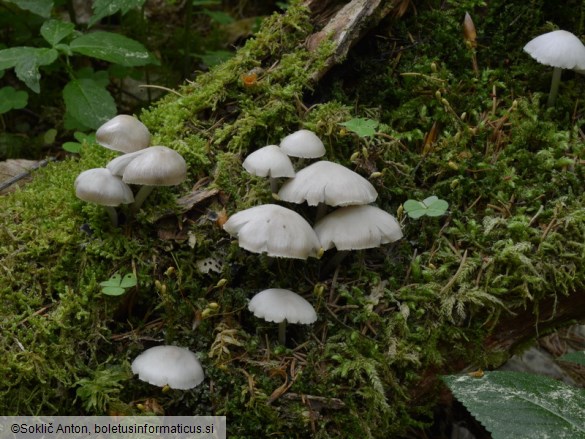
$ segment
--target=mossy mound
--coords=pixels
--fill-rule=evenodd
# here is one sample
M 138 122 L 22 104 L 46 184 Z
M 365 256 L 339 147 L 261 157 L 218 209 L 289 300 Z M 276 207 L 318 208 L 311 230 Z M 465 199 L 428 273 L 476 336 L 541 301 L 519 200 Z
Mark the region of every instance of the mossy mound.
M 114 229 L 102 209 L 76 200 L 72 187 L 76 175 L 88 168 L 102 166 L 114 155 L 94 145 L 86 145 L 78 156 L 36 171 L 33 182 L 2 200 L 0 315 L 2 361 L 0 365 L 0 411 L 5 414 L 93 414 L 116 413 L 216 414 L 227 416 L 229 437 L 397 437 L 431 422 L 433 374 L 461 365 L 497 366 L 508 353 L 485 352 L 484 342 L 503 315 L 537 305 L 541 300 L 582 292 L 585 275 L 584 141 L 577 97 L 583 94 L 583 79 L 568 74 L 555 109 L 543 107 L 549 72 L 521 52 L 522 44 L 540 31 L 548 12 L 520 2 L 493 2 L 475 11 L 480 44 L 477 50 L 480 72 L 476 75 L 459 27 L 466 9 L 452 1 L 444 10 L 430 2 L 418 2 L 417 13 L 385 21 L 318 85 L 309 80 L 332 50 L 326 44 L 316 52 L 308 52 L 302 43 L 311 32 L 307 11 L 299 5 L 266 20 L 259 34 L 230 60 L 186 85 L 141 116 L 158 143 L 177 149 L 189 161 L 189 180 L 182 187 L 157 190 L 138 213 Z M 243 156 L 300 128 L 313 129 L 325 142 L 328 157 L 369 178 L 380 194 L 376 205 L 399 216 L 405 238 L 394 244 L 349 255 L 337 269 L 327 270 L 334 251 L 319 260 L 288 261 L 245 252 L 220 228 L 225 215 L 272 200 L 268 182 L 248 175 L 240 166 Z M 203 385 L 193 390 L 163 392 L 132 377 L 128 363 L 147 347 L 163 343 L 181 345 L 199 353 L 207 375 Z M 294 289 L 313 302 L 320 319 L 309 328 L 289 326 L 287 347 L 277 345 L 276 326 L 259 321 L 246 310 L 248 299 L 268 287 Z M 433 194 L 449 202 L 449 210 L 441 217 L 411 219 L 400 208 L 407 199 L 421 200 Z M 103 296 L 99 283 L 115 273 L 135 272 L 139 284 L 120 297 Z M 339 124 L 358 117 L 379 121 L 376 135 L 360 137 Z M 518 15 L 532 20 L 509 41 L 505 38 Z M 201 272 L 198 262 L 213 257 L 220 271 Z M 306 206 L 290 206 L 311 221 L 315 210 Z M 191 193 L 192 199 L 177 207 L 175 198 Z

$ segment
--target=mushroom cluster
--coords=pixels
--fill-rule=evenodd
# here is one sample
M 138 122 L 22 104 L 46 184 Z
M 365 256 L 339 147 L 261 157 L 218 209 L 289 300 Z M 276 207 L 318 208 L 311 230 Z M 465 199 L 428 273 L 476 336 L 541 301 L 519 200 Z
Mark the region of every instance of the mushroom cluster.
M 288 177 L 275 196 L 277 200 L 297 204 L 306 203 L 310 206 L 317 206 L 317 217 L 314 228 L 299 214 L 293 210 L 276 204 L 259 205 L 233 214 L 223 226 L 224 230 L 238 239 L 239 246 L 254 253 L 264 253 L 271 257 L 290 258 L 305 260 L 309 257 L 321 257 L 324 251 L 336 247 L 341 258 L 350 250 L 358 250 L 376 247 L 399 240 L 402 236 L 400 225 L 392 215 L 371 204 L 376 201 L 378 194 L 373 185 L 365 178 L 340 164 L 324 160 L 317 161 L 295 172 L 289 156 L 314 159 L 322 157 L 325 153 L 323 142 L 310 130 L 300 130 L 285 137 L 278 146 L 274 145 L 265 146 L 250 154 L 243 162 L 244 168 L 253 175 L 271 177 L 271 188 L 274 196 L 277 187 L 275 178 Z M 269 289 L 258 294 L 250 301 L 249 309 L 255 316 L 279 323 L 279 339 L 282 345 L 285 340 L 285 321 L 309 324 L 317 319 L 313 308 L 305 299 L 289 290 Z M 328 206 L 337 208 L 326 216 Z
M 148 128 L 133 116 L 125 115 L 119 115 L 104 123 L 96 132 L 96 142 L 106 148 L 123 153 L 114 159 L 104 168 L 93 169 L 80 173 L 75 182 L 76 196 L 82 200 L 105 206 L 114 225 L 118 225 L 118 216 L 115 208 L 121 204 L 130 204 L 133 212 L 138 211 L 144 201 L 155 186 L 169 186 L 179 184 L 185 180 L 187 172 L 187 164 L 181 155 L 172 149 L 162 146 L 149 146 L 151 137 Z M 141 187 L 135 196 L 129 185 L 140 185 Z

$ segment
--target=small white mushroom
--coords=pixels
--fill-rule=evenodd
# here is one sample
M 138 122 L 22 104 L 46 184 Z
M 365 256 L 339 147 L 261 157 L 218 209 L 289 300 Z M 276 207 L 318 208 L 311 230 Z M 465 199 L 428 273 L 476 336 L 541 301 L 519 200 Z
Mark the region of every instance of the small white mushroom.
M 390 214 L 383 210 L 371 205 L 363 205 L 361 206 L 351 206 L 339 208 L 321 219 L 315 224 L 314 229 L 324 249 L 328 250 L 334 246 L 340 251 L 372 248 L 401 239 L 403 235 L 398 221 Z
M 148 349 L 135 358 L 132 364 L 132 372 L 138 375 L 139 379 L 141 380 L 160 387 L 168 386 L 173 389 L 187 390 L 198 386 L 204 379 L 204 372 L 200 363 L 196 355 L 188 349 L 175 346 L 156 346 Z
M 107 168 L 96 168 L 87 170 L 78 175 L 74 183 L 75 192 L 77 197 L 85 201 L 105 206 L 108 213 L 113 224 L 117 226 L 118 220 L 118 216 L 114 208 L 122 204 L 131 204 L 134 200 L 133 193 L 129 186 L 119 177 L 114 175 Z
M 119 115 L 106 122 L 96 130 L 96 139 L 97 143 L 109 149 L 126 153 L 132 152 L 143 149 L 149 146 L 151 137 L 149 130 L 144 124 L 134 117 L 129 115 Z
M 249 303 L 248 309 L 258 318 L 262 318 L 269 322 L 274 322 L 279 324 L 279 340 L 282 345 L 285 345 L 286 322 L 292 323 L 309 324 L 314 323 L 317 319 L 316 313 L 312 305 L 302 297 L 296 293 L 285 289 L 267 289 L 255 295 Z
M 280 144 L 280 148 L 289 156 L 303 158 L 318 158 L 325 155 L 326 151 L 323 143 L 316 134 L 309 130 L 301 129 L 283 138 Z
M 570 32 L 563 30 L 557 30 L 555 31 L 543 34 L 533 39 L 524 46 L 524 51 L 540 63 L 546 65 L 554 67 L 550 91 L 547 103 L 548 106 L 552 106 L 556 99 L 560 82 L 562 69 L 566 69 L 585 70 L 585 47 L 578 37 Z
M 306 259 L 310 257 L 319 257 L 322 251 L 320 243 L 314 231 L 306 220 L 300 215 L 290 209 L 274 204 L 266 204 L 247 209 L 236 213 L 229 218 L 223 226 L 224 230 L 238 239 L 239 246 L 254 253 L 267 253 L 268 256 L 301 259 Z
M 268 145 L 257 150 L 247 156 L 242 165 L 250 174 L 262 177 L 270 177 L 271 190 L 274 194 L 277 190 L 277 178 L 285 177 L 289 178 L 295 176 L 295 172 L 291 161 L 287 154 L 281 150 L 281 148 L 275 145 Z
M 110 162 L 107 167 L 117 175 L 122 175 L 123 181 L 129 184 L 143 185 L 142 186 L 136 196 L 132 209 L 138 210 L 146 198 L 154 188 L 156 186 L 170 186 L 179 184 L 185 180 L 187 172 L 187 166 L 183 157 L 177 152 L 169 148 L 162 146 L 152 146 L 140 151 L 118 157 Z

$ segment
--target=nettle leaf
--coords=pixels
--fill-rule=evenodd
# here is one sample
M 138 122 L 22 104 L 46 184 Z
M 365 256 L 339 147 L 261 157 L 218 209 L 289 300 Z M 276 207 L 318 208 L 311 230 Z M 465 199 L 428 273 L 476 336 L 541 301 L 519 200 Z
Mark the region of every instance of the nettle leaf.
M 379 122 L 375 120 L 364 118 L 355 118 L 340 124 L 356 134 L 360 137 L 369 137 L 375 135 Z
M 26 84 L 29 88 L 37 93 L 41 92 L 39 83 L 40 77 L 39 67 L 45 65 L 51 64 L 57 59 L 58 53 L 55 49 L 49 48 L 19 47 L 0 50 L 0 70 L 14 68 L 18 78 Z
M 136 276 L 132 273 L 127 274 L 122 277 L 120 274 L 116 273 L 111 278 L 106 281 L 100 282 L 100 286 L 102 286 L 102 293 L 108 295 L 114 296 L 118 296 L 124 294 L 125 290 L 129 288 L 133 287 L 137 285 L 137 281 Z
M 70 35 L 75 31 L 75 26 L 73 23 L 61 21 L 56 19 L 52 19 L 44 22 L 41 27 L 40 32 L 43 37 L 51 46 L 55 46 L 59 43 L 65 38 Z
M 142 7 L 146 0 L 95 0 L 92 7 L 94 15 L 90 19 L 88 25 L 90 27 L 105 17 L 113 15 L 119 11 L 123 15 L 132 9 L 138 8 Z
M 75 120 L 88 128 L 96 129 L 108 120 L 114 117 L 117 112 L 115 102 L 113 98 L 106 88 L 102 86 L 92 79 L 86 78 L 71 80 L 63 89 L 63 96 L 67 111 Z
M 426 215 L 427 216 L 434 217 L 443 215 L 447 211 L 449 204 L 444 200 L 440 199 L 436 196 L 430 196 L 422 201 L 412 200 L 410 199 L 405 202 L 403 206 L 405 211 L 411 218 L 416 219 Z
M 572 362 L 580 365 L 585 366 L 585 351 L 577 351 L 579 352 L 574 352 L 566 354 L 559 358 L 559 359 L 563 361 Z
M 17 90 L 10 86 L 0 88 L 0 114 L 5 113 L 13 109 L 21 109 L 27 106 L 28 100 L 28 94 L 24 91 Z
M 126 66 L 140 66 L 148 64 L 158 64 L 158 60 L 151 55 L 142 44 L 134 40 L 119 34 L 101 31 L 98 31 L 83 35 L 71 41 L 70 47 L 73 52 L 114 63 Z
M 54 4 L 53 0 L 5 0 L 14 4 L 20 8 L 31 12 L 35 14 L 45 18 L 49 18 L 51 14 Z
M 478 378 L 467 375 L 445 376 L 444 380 L 455 396 L 484 427 L 491 432 L 494 439 L 542 438 L 569 439 L 585 437 L 585 390 L 577 388 L 544 376 L 510 371 L 485 372 L 484 377 Z

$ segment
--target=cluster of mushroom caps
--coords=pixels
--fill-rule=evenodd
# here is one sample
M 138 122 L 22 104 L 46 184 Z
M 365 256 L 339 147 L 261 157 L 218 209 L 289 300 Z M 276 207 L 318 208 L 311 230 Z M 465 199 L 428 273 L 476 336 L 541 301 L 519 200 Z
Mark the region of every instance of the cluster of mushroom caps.
M 298 212 L 277 204 L 266 204 L 253 207 L 233 214 L 223 225 L 224 230 L 238 239 L 239 246 L 254 253 L 264 253 L 272 257 L 292 258 L 305 260 L 311 257 L 321 257 L 325 251 L 335 247 L 339 253 L 376 247 L 399 240 L 403 236 L 399 223 L 391 214 L 371 204 L 377 199 L 377 192 L 371 183 L 359 174 L 339 164 L 324 160 L 317 161 L 296 172 L 290 158 L 315 159 L 325 156 L 325 147 L 316 134 L 308 130 L 300 130 L 285 137 L 279 145 L 270 145 L 259 149 L 248 156 L 243 163 L 244 168 L 253 175 L 270 178 L 274 198 L 287 202 L 301 204 L 305 202 L 310 206 L 317 206 L 317 218 L 313 228 Z M 256 316 L 271 322 L 279 323 L 279 341 L 284 344 L 286 322 L 309 324 L 317 320 L 317 316 L 312 305 L 298 294 L 289 290 L 272 288 L 259 293 L 250 301 L 249 309 Z M 277 192 L 276 178 L 288 178 Z M 336 207 L 331 213 L 325 214 L 328 206 Z
M 118 217 L 115 207 L 125 204 L 130 204 L 133 212 L 138 211 L 144 201 L 156 186 L 169 186 L 179 184 L 185 180 L 187 171 L 187 164 L 181 155 L 172 149 L 162 146 L 150 146 L 151 135 L 147 127 L 134 117 L 129 115 L 118 115 L 101 126 L 96 133 L 96 139 L 97 143 L 109 149 L 123 153 L 109 162 L 105 168 L 97 168 L 84 171 L 76 179 L 74 185 L 77 197 L 83 200 L 104 206 L 108 213 L 113 224 L 117 225 Z M 135 196 L 129 185 L 141 185 Z

